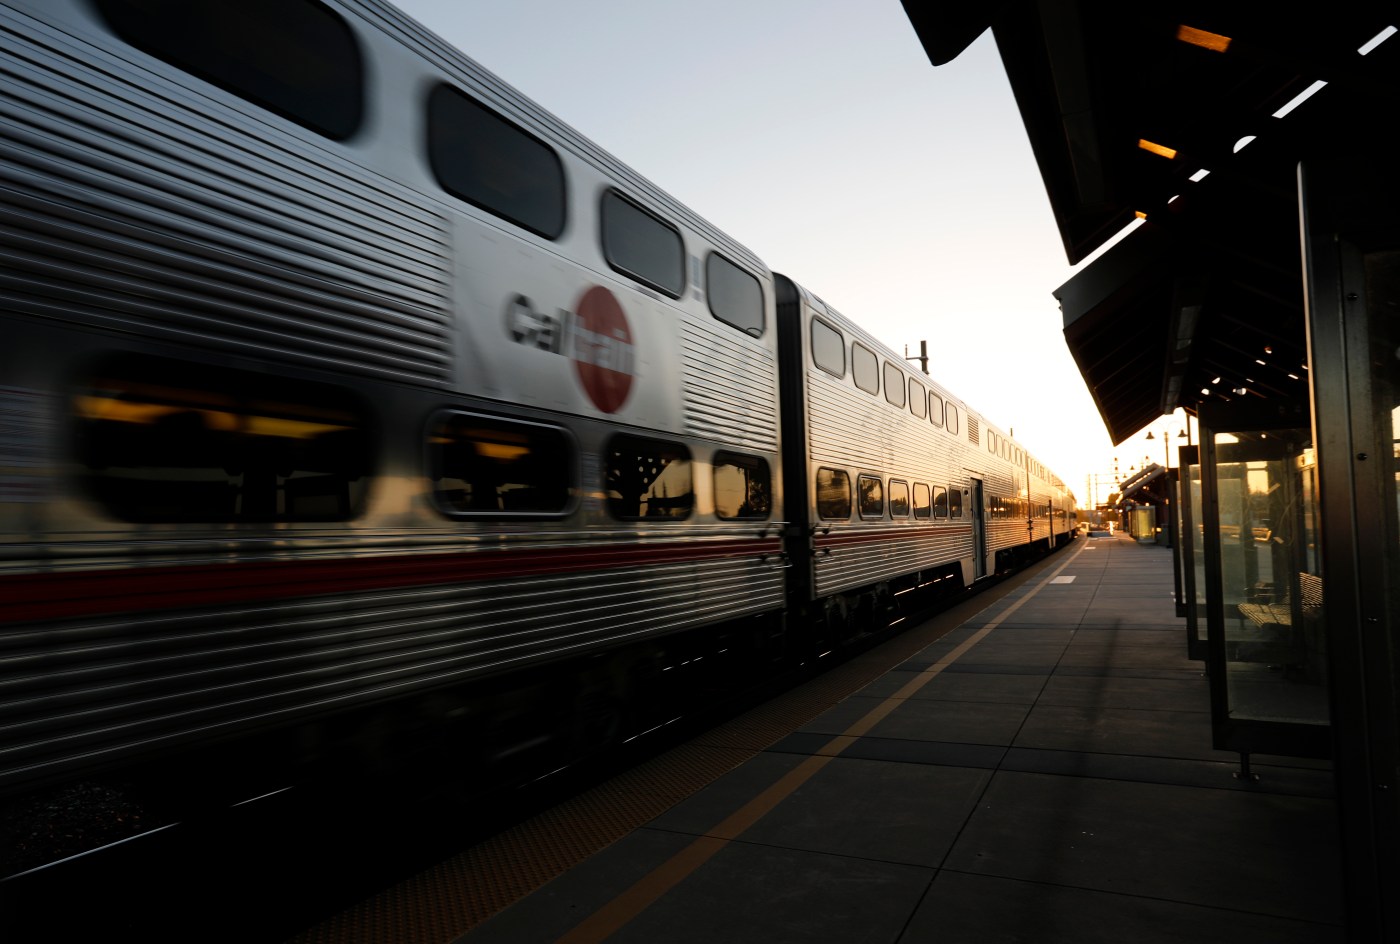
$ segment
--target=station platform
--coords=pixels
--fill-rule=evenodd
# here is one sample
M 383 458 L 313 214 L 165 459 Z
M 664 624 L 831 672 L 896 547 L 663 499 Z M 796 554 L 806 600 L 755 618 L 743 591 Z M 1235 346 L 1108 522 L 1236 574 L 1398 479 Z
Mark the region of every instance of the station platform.
M 1210 749 L 1209 698 L 1203 664 L 1187 660 L 1184 624 L 1174 613 L 1171 551 L 1121 537 L 1083 538 L 1045 563 L 1022 585 L 961 623 L 936 641 L 691 795 L 456 939 L 461 944 L 500 942 L 954 942 L 1335 942 L 1345 939 L 1335 805 L 1330 769 L 1315 761 L 1254 756 L 1255 783 L 1237 780 L 1238 756 Z

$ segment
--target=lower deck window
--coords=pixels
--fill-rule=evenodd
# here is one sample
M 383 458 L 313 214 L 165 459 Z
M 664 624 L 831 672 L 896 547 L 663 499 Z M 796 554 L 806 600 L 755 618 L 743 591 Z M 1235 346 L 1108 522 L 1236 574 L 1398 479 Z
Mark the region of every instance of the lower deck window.
M 862 518 L 878 518 L 884 516 L 884 496 L 883 483 L 879 477 L 867 475 L 858 476 L 859 512 Z
M 849 474 L 842 470 L 818 468 L 816 478 L 816 501 L 818 517 L 826 519 L 846 520 L 850 518 L 852 505 Z
M 889 483 L 889 505 L 891 517 L 908 517 L 910 512 L 909 488 L 906 482 L 891 479 Z
M 946 520 L 949 516 L 948 488 L 936 485 L 933 489 L 933 509 L 935 519 Z
M 771 514 L 772 500 L 771 478 L 768 464 L 762 458 L 721 452 L 715 455 L 713 463 L 713 479 L 716 515 L 723 519 L 766 519 Z
M 571 498 L 571 482 L 575 465 L 571 437 L 562 429 L 545 425 L 454 411 L 438 415 L 429 432 L 428 468 L 433 487 L 433 498 L 439 509 L 450 515 L 555 515 L 567 512 Z
M 609 510 L 613 517 L 624 520 L 651 519 L 684 519 L 690 517 L 694 502 L 690 454 L 683 444 L 619 434 L 610 441 L 607 459 L 606 486 Z
M 187 522 L 196 523 L 337 521 L 351 519 L 362 506 L 372 469 L 373 455 L 366 411 L 360 399 L 348 389 L 292 378 L 141 355 L 114 358 L 94 373 L 73 398 L 72 411 L 82 482 L 89 494 L 113 516 L 132 522 Z
M 931 491 L 928 485 L 921 483 L 915 483 L 913 487 L 913 508 L 915 517 L 921 519 L 930 519 L 932 510 Z

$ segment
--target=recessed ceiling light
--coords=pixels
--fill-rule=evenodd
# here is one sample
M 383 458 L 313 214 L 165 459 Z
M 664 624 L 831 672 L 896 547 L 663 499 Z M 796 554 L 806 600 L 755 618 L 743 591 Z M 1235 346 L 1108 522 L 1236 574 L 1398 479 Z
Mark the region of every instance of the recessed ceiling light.
M 1396 26 L 1388 26 L 1356 51 L 1363 56 L 1368 54 L 1388 39 L 1397 32 Z
M 1273 113 L 1273 117 L 1282 118 L 1295 109 L 1327 85 L 1326 81 L 1318 80 L 1279 109 Z
M 1181 41 L 1216 52 L 1225 52 L 1231 42 L 1230 37 L 1187 26 L 1180 25 L 1175 38 Z
M 1139 148 L 1169 159 L 1174 159 L 1177 153 L 1175 149 L 1144 139 L 1140 139 L 1138 143 Z

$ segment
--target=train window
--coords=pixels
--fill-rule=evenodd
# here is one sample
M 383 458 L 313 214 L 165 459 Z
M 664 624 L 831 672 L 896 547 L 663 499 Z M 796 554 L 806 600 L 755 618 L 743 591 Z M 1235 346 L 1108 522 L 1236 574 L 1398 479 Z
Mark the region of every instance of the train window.
M 848 520 L 852 509 L 849 474 L 844 471 L 826 468 L 818 468 L 816 476 L 816 502 L 818 516 L 824 519 Z
M 98 0 L 97 7 L 116 34 L 129 44 L 176 67 L 325 136 L 339 140 L 350 137 L 359 127 L 363 111 L 364 61 L 353 33 L 341 17 L 317 0 L 240 0 L 236 3 L 213 0 Z
M 857 387 L 873 395 L 879 393 L 879 361 L 875 354 L 857 342 L 852 342 L 852 370 L 855 383 Z
M 881 518 L 884 514 L 884 493 L 882 480 L 878 477 L 867 475 L 858 475 L 857 489 L 859 497 L 859 513 L 862 518 Z
M 903 481 L 891 479 L 889 483 L 889 507 L 891 517 L 908 517 L 910 513 L 909 485 Z
M 915 518 L 922 519 L 927 519 L 931 518 L 932 507 L 930 487 L 922 483 L 915 483 L 913 487 L 913 510 Z
M 948 490 L 944 487 L 936 485 L 933 489 L 933 504 L 934 518 L 940 520 L 947 519 L 949 515 Z
M 959 519 L 963 517 L 963 494 L 961 489 L 953 487 L 948 491 L 949 501 L 949 517 L 953 519 Z
M 958 414 L 958 409 L 952 403 L 947 403 L 945 410 L 945 425 L 948 432 L 955 435 L 959 432 Z
M 706 260 L 706 284 L 710 310 L 716 318 L 754 337 L 762 337 L 765 326 L 762 288 L 757 278 L 715 253 L 711 253 Z
M 611 190 L 604 194 L 602 201 L 602 241 L 605 258 L 614 269 L 675 298 L 681 297 L 685 287 L 685 257 L 683 240 L 678 230 L 616 191 Z
M 921 385 L 911 378 L 909 382 L 909 406 L 912 414 L 921 419 L 926 416 L 928 404 L 926 391 Z
M 363 503 L 374 461 L 365 405 L 348 389 L 278 376 L 144 356 L 124 356 L 102 365 L 80 389 L 72 404 L 82 483 L 95 500 L 116 518 L 136 522 L 236 523 L 240 522 L 339 521 L 354 517 Z
M 938 394 L 930 392 L 929 397 L 929 418 L 932 424 L 939 427 L 944 426 L 944 401 Z
M 906 387 L 902 371 L 895 365 L 885 361 L 883 368 L 885 395 L 888 402 L 897 407 L 901 408 L 905 407 Z
M 610 442 L 607 459 L 606 486 L 609 511 L 616 518 L 626 520 L 665 518 L 678 520 L 690 517 L 694 501 L 690 454 L 682 444 L 628 435 L 615 435 Z
M 821 369 L 839 378 L 845 376 L 845 354 L 844 339 L 838 330 L 819 319 L 814 317 L 811 321 L 811 344 L 813 361 Z
M 450 194 L 547 239 L 556 239 L 564 229 L 566 203 L 564 173 L 559 157 L 549 145 L 452 86 L 440 83 L 430 92 L 427 109 L 427 139 L 429 164 L 439 185 Z
M 428 466 L 436 506 L 446 514 L 475 516 L 558 515 L 568 511 L 571 500 L 571 481 L 575 464 L 571 439 L 564 429 L 450 410 L 436 417 L 428 433 Z
M 766 519 L 771 514 L 772 502 L 771 478 L 768 463 L 761 458 L 724 452 L 719 452 L 713 458 L 713 479 L 716 515 L 723 519 Z

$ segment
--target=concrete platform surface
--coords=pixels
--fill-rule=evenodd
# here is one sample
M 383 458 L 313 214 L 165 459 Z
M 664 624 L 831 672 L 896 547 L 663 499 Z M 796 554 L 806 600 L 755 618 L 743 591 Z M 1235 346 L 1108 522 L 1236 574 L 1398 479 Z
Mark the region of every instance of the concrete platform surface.
M 1202 664 L 1187 660 L 1184 623 L 1173 614 L 1171 551 L 1118 538 L 1082 540 L 1054 557 L 1042 575 L 991 605 L 903 664 L 609 847 L 459 938 L 460 944 L 499 942 L 872 942 L 1038 942 L 1338 942 L 1344 939 L 1335 807 L 1329 769 L 1316 761 L 1254 757 L 1257 785 L 1236 780 L 1237 756 L 1211 750 L 1208 690 Z

